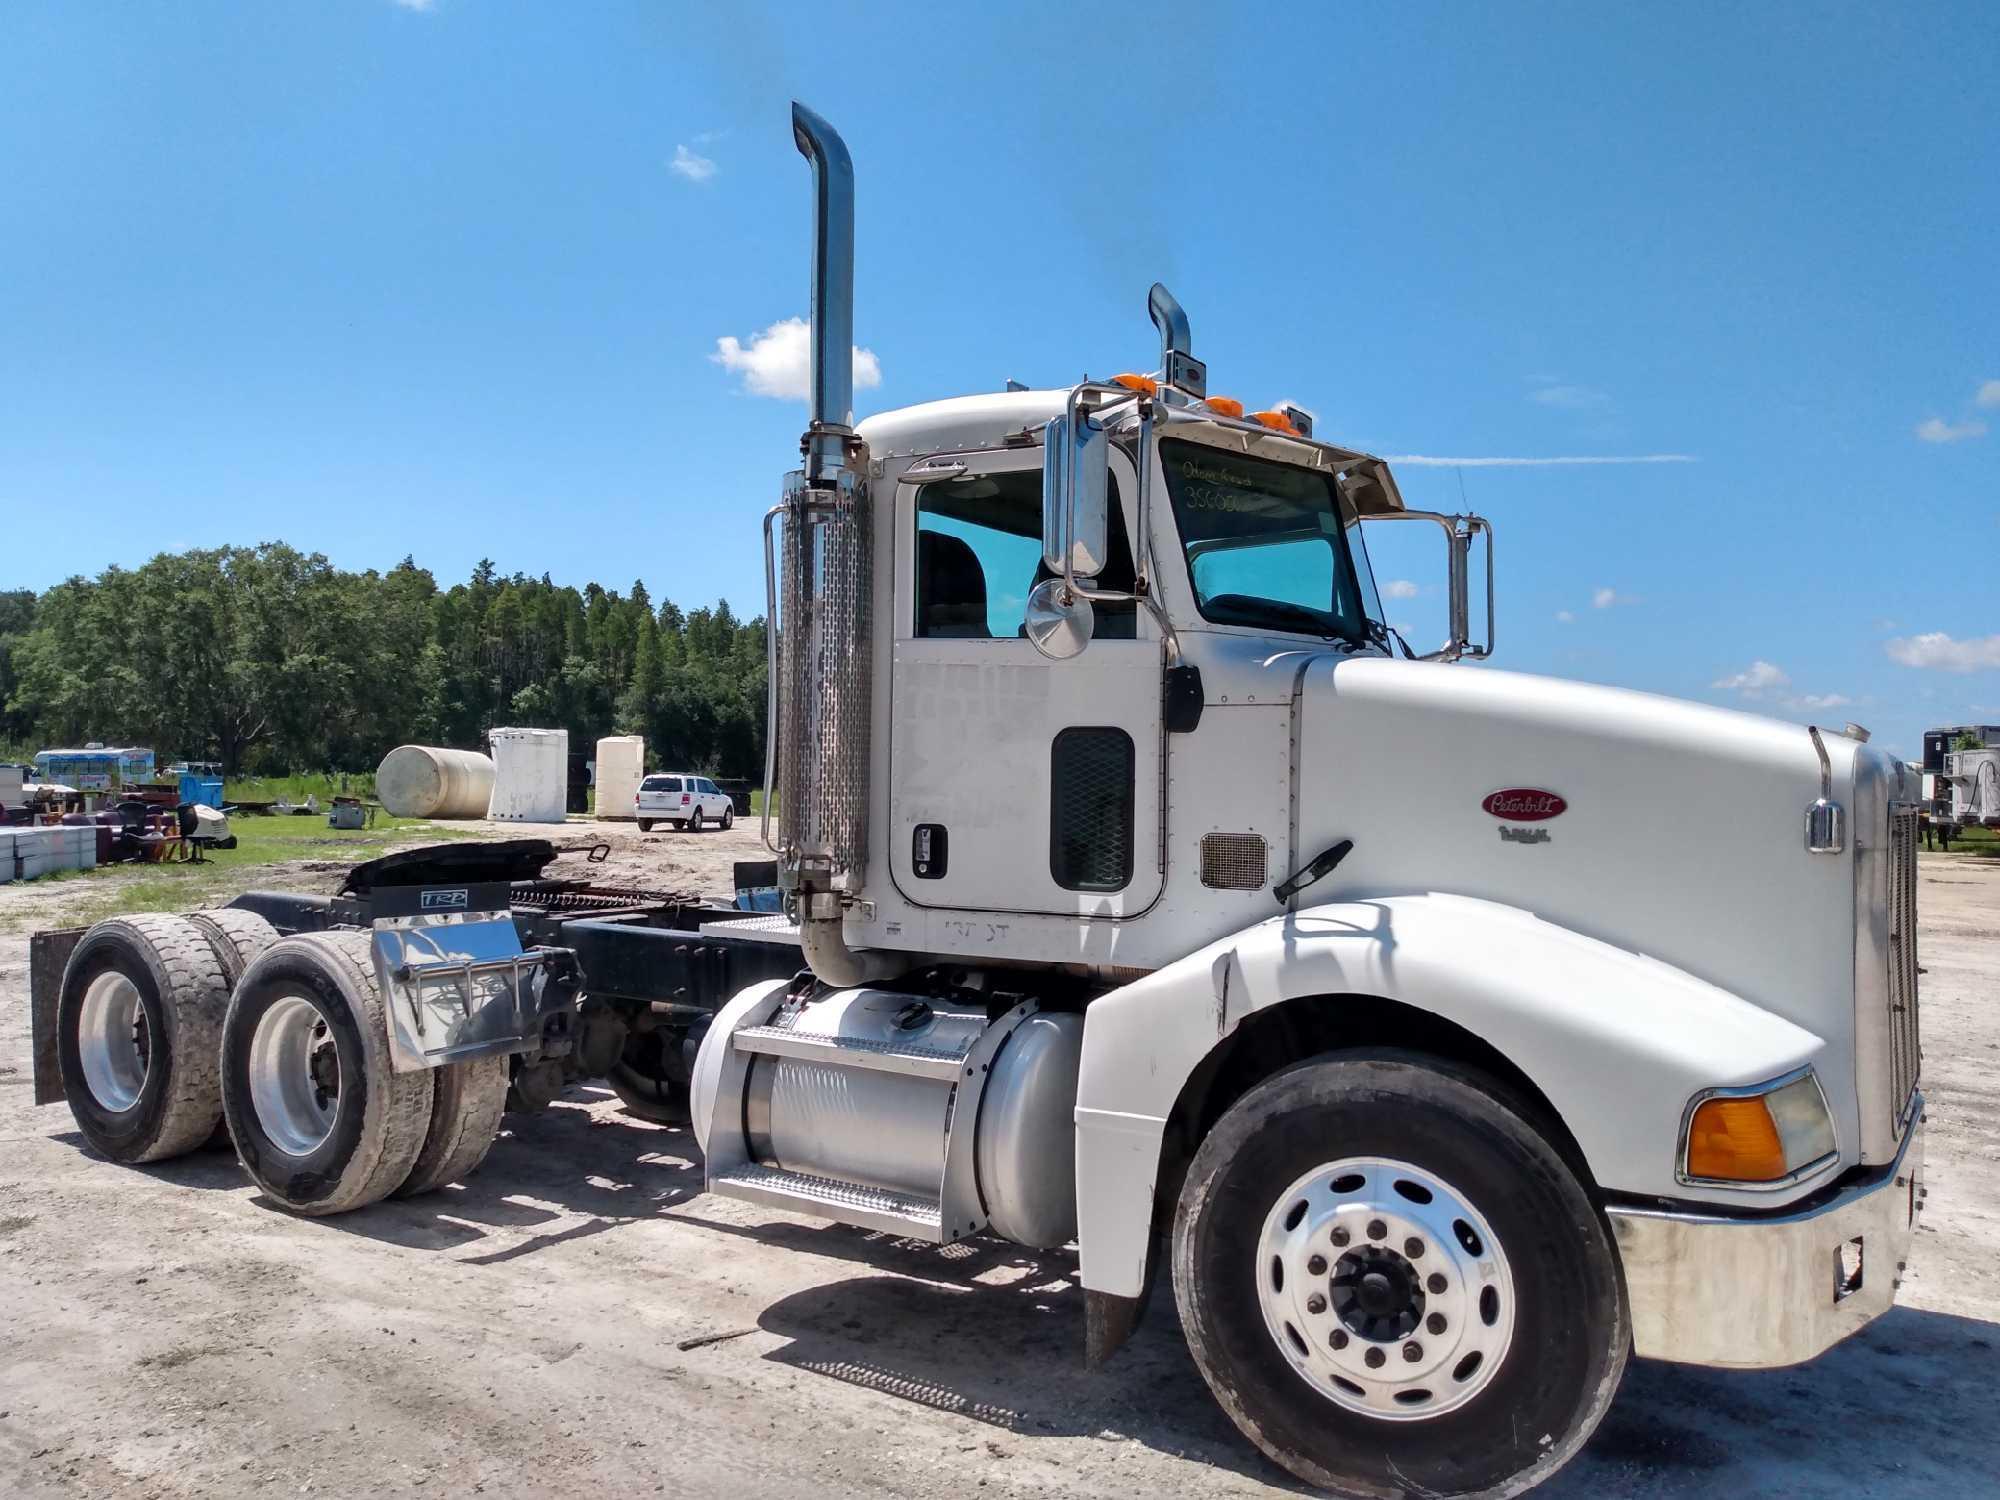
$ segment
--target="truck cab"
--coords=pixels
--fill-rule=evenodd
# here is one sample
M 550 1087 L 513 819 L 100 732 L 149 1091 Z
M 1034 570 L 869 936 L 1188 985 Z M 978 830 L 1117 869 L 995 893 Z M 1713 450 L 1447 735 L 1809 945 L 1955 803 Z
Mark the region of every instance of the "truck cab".
M 1169 1274 L 1197 1363 L 1243 1432 L 1305 1480 L 1345 1491 L 1515 1492 L 1558 1468 L 1596 1425 L 1629 1355 L 1744 1368 L 1806 1360 L 1890 1306 L 1920 1200 L 1914 777 L 1857 731 L 1812 729 L 1645 694 L 1467 666 L 1492 652 L 1492 527 L 1482 518 L 1409 511 L 1384 460 L 1318 438 L 1304 412 L 1211 395 L 1179 303 L 1154 285 L 1159 367 L 1049 391 L 1008 389 L 853 420 L 843 355 L 852 337 L 850 164 L 830 126 L 795 107 L 794 132 L 817 177 L 812 423 L 765 533 L 772 592 L 772 846 L 810 974 L 736 996 L 702 1040 L 692 1094 L 712 1191 L 943 1241 L 981 1232 L 1079 1249 L 1094 1359 L 1109 1355 Z M 1451 638 L 1421 658 L 1389 626 L 1368 561 L 1368 528 L 1412 521 L 1441 528 Z M 1628 787 L 1650 788 L 1636 827 Z

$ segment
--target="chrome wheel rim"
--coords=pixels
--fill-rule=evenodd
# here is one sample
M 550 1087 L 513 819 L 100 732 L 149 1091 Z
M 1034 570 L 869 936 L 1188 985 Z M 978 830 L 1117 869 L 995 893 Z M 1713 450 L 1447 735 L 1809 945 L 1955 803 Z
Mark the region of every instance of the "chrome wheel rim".
M 313 1002 L 301 995 L 284 995 L 274 1000 L 258 1021 L 252 1034 L 248 1060 L 249 1090 L 255 1115 L 266 1136 L 280 1150 L 292 1156 L 307 1156 L 329 1136 L 338 1117 L 340 1098 L 340 1068 L 338 1050 L 325 1017 Z
M 80 1009 L 78 1030 L 79 1060 L 86 1085 L 97 1102 L 107 1110 L 118 1114 L 133 1108 L 142 1092 L 150 1065 L 152 1039 L 139 993 L 133 982 L 123 974 L 110 970 L 94 978 L 86 989 Z
M 1384 1421 L 1420 1421 L 1440 1416 L 1471 1401 L 1490 1384 L 1505 1361 L 1515 1320 L 1515 1290 L 1505 1251 L 1489 1223 L 1467 1197 L 1435 1174 L 1410 1164 L 1377 1158 L 1347 1158 L 1318 1167 L 1298 1178 L 1277 1200 L 1262 1224 L 1255 1273 L 1268 1332 L 1287 1362 L 1323 1396 L 1345 1409 Z

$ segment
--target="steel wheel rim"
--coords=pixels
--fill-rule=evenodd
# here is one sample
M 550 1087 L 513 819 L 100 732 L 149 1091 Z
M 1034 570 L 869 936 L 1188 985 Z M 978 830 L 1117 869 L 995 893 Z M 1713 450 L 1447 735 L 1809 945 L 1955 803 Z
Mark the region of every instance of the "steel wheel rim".
M 80 1008 L 78 1030 L 79 1060 L 85 1083 L 95 1100 L 108 1111 L 119 1114 L 133 1108 L 142 1092 L 150 1066 L 152 1039 L 137 987 L 125 974 L 109 970 L 93 979 L 86 989 Z
M 1303 1173 L 1276 1201 L 1262 1224 L 1254 1273 L 1267 1330 L 1285 1360 L 1322 1395 L 1343 1408 L 1381 1421 L 1411 1422 L 1434 1418 L 1465 1405 L 1488 1387 L 1506 1360 L 1515 1321 L 1515 1288 L 1504 1249 L 1487 1220 L 1467 1197 L 1431 1171 L 1384 1158 L 1345 1158 Z
M 326 1018 L 311 1000 L 297 994 L 277 997 L 259 1018 L 252 1034 L 248 1059 L 249 1090 L 254 1111 L 266 1136 L 281 1152 L 300 1157 L 308 1155 L 328 1138 L 338 1117 L 340 1097 L 340 1059 Z

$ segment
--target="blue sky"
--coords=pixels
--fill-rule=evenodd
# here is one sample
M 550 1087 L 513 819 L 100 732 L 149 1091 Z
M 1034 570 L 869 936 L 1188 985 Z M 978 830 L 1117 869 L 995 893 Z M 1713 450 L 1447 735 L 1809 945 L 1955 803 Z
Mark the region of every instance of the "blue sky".
M 1216 391 L 1313 408 L 1323 437 L 1389 454 L 1473 459 L 1685 455 L 1691 463 L 1401 468 L 1411 503 L 1487 513 L 1499 528 L 1499 663 L 1871 728 L 1906 753 L 1927 724 L 2000 717 L 2000 9 L 1989 7 L 1174 7 L 957 9 L 368 0 L 217 4 L 11 4 L 0 22 L 0 586 L 40 586 L 173 547 L 282 539 L 360 568 L 414 554 L 449 582 L 486 554 L 503 568 L 761 609 L 757 520 L 795 454 L 803 406 L 752 387 L 786 384 L 783 322 L 806 311 L 809 178 L 788 137 L 786 101 L 803 96 L 844 131 L 860 174 L 857 339 L 873 356 L 863 412 L 951 394 L 1150 367 L 1157 349 L 1143 299 L 1156 276 L 1181 297 Z M 1436 580 L 1398 554 L 1382 576 Z

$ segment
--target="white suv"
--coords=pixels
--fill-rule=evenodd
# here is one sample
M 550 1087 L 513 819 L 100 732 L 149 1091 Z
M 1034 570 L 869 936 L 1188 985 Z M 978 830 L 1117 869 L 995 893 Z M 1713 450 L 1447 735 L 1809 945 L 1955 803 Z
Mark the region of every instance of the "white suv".
M 733 826 L 734 808 L 731 798 L 708 778 L 689 774 L 646 775 L 635 795 L 635 817 L 640 831 L 649 832 L 656 822 L 670 822 L 678 827 L 698 831 L 713 822 L 726 830 Z

